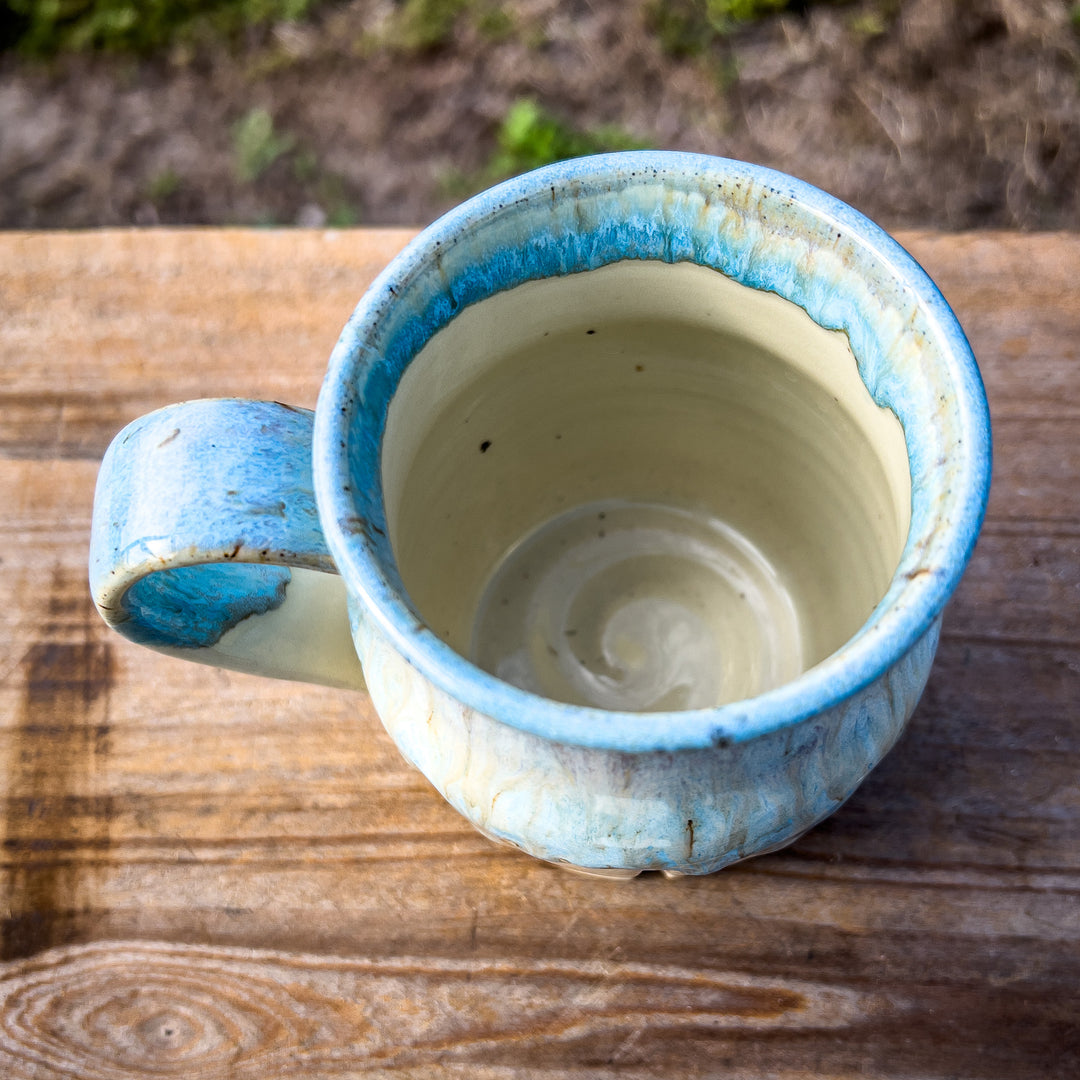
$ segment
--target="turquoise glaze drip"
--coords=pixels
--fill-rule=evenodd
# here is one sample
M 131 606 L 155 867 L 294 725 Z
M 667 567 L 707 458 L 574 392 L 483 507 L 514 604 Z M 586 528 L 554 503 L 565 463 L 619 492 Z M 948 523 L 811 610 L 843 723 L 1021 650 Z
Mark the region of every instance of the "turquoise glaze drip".
M 138 580 L 129 588 L 123 600 L 126 636 L 138 644 L 182 648 L 207 648 L 217 643 L 225 633 L 250 616 L 265 614 L 284 603 L 291 572 L 285 567 L 250 565 L 211 564 L 156 572 Z
M 100 599 L 116 580 L 128 585 L 117 607 L 102 606 L 104 617 L 129 639 L 148 646 L 187 649 L 210 648 L 244 619 L 276 609 L 285 602 L 292 566 L 332 571 L 312 490 L 310 457 L 313 413 L 280 405 L 227 399 L 192 402 L 168 407 L 134 421 L 117 436 L 103 461 L 96 497 L 90 568 L 92 591 Z

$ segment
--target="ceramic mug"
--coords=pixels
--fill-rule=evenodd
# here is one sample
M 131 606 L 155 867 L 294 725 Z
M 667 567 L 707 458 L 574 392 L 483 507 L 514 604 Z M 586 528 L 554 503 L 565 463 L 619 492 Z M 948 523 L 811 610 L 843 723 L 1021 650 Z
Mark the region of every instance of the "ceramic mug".
M 544 859 L 619 876 L 647 869 L 701 874 L 787 844 L 841 805 L 900 736 L 928 678 L 944 608 L 971 554 L 985 509 L 990 473 L 990 425 L 979 373 L 963 332 L 936 287 L 905 251 L 859 213 L 797 179 L 739 162 L 674 153 L 636 152 L 570 160 L 503 183 L 442 217 L 397 256 L 364 295 L 334 350 L 315 414 L 274 403 L 222 400 L 177 404 L 136 421 L 118 435 L 102 463 L 94 510 L 90 584 L 101 615 L 127 638 L 174 655 L 255 673 L 366 689 L 402 753 L 482 832 Z

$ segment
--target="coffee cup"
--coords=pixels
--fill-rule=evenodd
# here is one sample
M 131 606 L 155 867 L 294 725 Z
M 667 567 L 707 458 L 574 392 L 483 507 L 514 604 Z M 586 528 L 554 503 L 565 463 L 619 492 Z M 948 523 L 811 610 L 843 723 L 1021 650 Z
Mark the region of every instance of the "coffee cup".
M 976 363 L 959 324 L 929 277 L 895 241 L 851 208 L 795 178 L 738 161 L 646 151 L 574 159 L 513 179 L 473 198 L 425 229 L 387 267 L 364 296 L 335 346 L 315 413 L 269 402 L 212 399 L 169 406 L 129 424 L 105 454 L 95 500 L 90 575 L 94 600 L 107 623 L 132 640 L 175 656 L 260 674 L 365 690 L 400 751 L 484 834 L 548 861 L 619 878 L 645 870 L 699 874 L 784 846 L 839 807 L 897 741 L 929 676 L 944 609 L 970 557 L 986 507 L 991 451 L 988 410 Z

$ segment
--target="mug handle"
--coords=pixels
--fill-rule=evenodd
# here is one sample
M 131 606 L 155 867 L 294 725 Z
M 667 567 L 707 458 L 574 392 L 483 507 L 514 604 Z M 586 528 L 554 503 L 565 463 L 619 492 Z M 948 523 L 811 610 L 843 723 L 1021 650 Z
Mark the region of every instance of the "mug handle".
M 116 436 L 103 459 L 96 486 L 90 547 L 90 585 L 95 605 L 107 624 L 132 641 L 173 656 L 244 672 L 361 690 L 366 686 L 352 642 L 344 582 L 338 574 L 320 528 L 312 481 L 313 412 L 277 403 L 213 398 L 172 405 L 135 420 Z

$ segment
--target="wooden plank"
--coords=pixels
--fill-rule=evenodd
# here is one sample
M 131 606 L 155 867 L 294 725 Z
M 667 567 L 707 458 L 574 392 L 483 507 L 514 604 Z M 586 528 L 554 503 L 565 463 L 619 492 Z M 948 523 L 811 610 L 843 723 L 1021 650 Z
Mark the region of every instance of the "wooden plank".
M 846 1041 L 852 1030 L 871 1028 L 888 1040 L 889 1028 L 878 1018 L 896 1006 L 878 987 L 843 989 L 826 984 L 630 962 L 612 958 L 592 962 L 457 960 L 409 957 L 390 962 L 259 951 L 130 944 L 122 947 L 64 950 L 15 970 L 6 982 L 8 1012 L 49 1016 L 48 1031 L 29 1031 L 21 1048 L 25 1059 L 53 1063 L 60 1040 L 86 1080 L 118 1076 L 117 1061 L 167 1057 L 188 1069 L 187 1076 L 356 1076 L 355 1061 L 365 1062 L 364 1075 L 552 1076 L 569 1056 L 581 1060 L 592 1076 L 657 1075 L 645 1063 L 662 1058 L 681 1076 L 717 1075 L 803 1077 L 814 1074 L 785 1064 L 778 1043 L 813 1039 L 818 1045 L 815 1064 L 838 1076 L 876 1075 L 890 1048 L 869 1051 Z M 956 1059 L 946 1037 L 967 1020 L 939 994 L 940 1020 L 929 1011 L 913 1018 L 943 1040 L 925 1059 L 933 1070 Z M 128 1037 L 103 1048 L 79 1022 L 85 1016 Z M 164 1007 L 146 1023 L 139 999 Z
M 261 680 L 172 661 L 129 645 L 103 628 L 86 596 L 86 535 L 97 459 L 115 430 L 138 413 L 187 396 L 237 393 L 312 405 L 328 351 L 362 289 L 409 234 L 193 232 L 0 235 L 0 562 L 9 595 L 0 622 L 0 1076 L 22 1078 L 451 1076 L 480 1077 L 680 1076 L 1062 1078 L 1080 1074 L 1080 769 L 1080 438 L 1080 293 L 1080 239 L 1069 237 L 904 235 L 959 312 L 982 364 L 996 424 L 995 484 L 986 531 L 947 617 L 939 658 L 922 704 L 901 743 L 842 810 L 787 850 L 702 879 L 643 878 L 619 885 L 577 878 L 484 841 L 403 763 L 363 696 Z
M 173 401 L 210 396 L 249 396 L 313 407 L 329 354 L 344 323 L 372 279 L 413 233 L 407 229 L 340 232 L 214 230 L 12 234 L 0 237 L 0 403 L 5 420 L 0 436 L 0 455 L 99 459 L 113 434 L 133 418 Z

